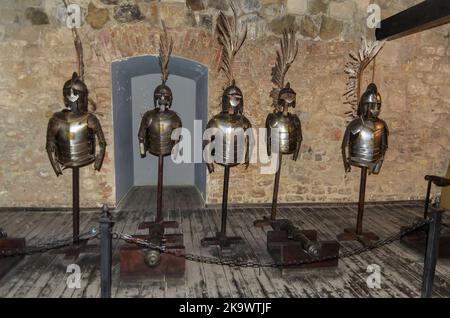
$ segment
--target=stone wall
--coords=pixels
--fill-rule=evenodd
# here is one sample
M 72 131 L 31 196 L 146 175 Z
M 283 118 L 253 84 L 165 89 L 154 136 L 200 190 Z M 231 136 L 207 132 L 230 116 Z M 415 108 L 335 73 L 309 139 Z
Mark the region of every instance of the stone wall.
M 370 0 L 237 0 L 241 19 L 248 25 L 249 37 L 238 57 L 236 65 L 237 81 L 245 96 L 245 113 L 255 127 L 263 127 L 267 113 L 271 111 L 269 93 L 271 89 L 270 74 L 280 33 L 285 26 L 295 28 L 300 44 L 299 56 L 286 77 L 298 94 L 296 112 L 302 121 L 304 139 L 299 160 L 295 162 L 287 158 L 283 161 L 279 202 L 327 201 L 357 201 L 359 169 L 345 176 L 340 157 L 340 144 L 346 124 L 345 112 L 349 109 L 342 100 L 346 79 L 343 70 L 348 53 L 358 47 L 360 35 L 373 36 L 373 31 L 366 28 L 366 10 Z M 0 150 L 0 206 L 68 206 L 71 202 L 71 178 L 68 170 L 62 177 L 56 178 L 48 161 L 45 149 L 45 135 L 47 122 L 52 113 L 62 108 L 61 87 L 77 67 L 71 32 L 65 25 L 64 5 L 59 0 L 3 0 L 0 15 Z M 90 166 L 81 170 L 82 182 L 81 202 L 83 206 L 97 206 L 104 202 L 114 204 L 114 171 L 110 67 L 113 60 L 144 54 L 157 54 L 160 19 L 164 19 L 175 42 L 174 54 L 201 62 L 209 67 L 209 116 L 219 112 L 219 99 L 226 78 L 217 72 L 219 48 L 215 40 L 214 31 L 218 9 L 232 13 L 224 0 L 138 0 L 132 1 L 110 0 L 70 0 L 82 7 L 82 26 L 79 30 L 84 45 L 86 78 L 108 141 L 108 151 L 102 171 L 98 174 Z M 380 175 L 368 177 L 367 200 L 399 200 L 423 198 L 425 185 L 422 177 L 426 174 L 443 174 L 448 164 L 450 135 L 450 66 L 449 25 L 387 43 L 377 58 L 375 78 L 384 100 L 381 116 L 389 125 L 390 135 L 388 154 Z M 237 203 L 271 202 L 273 175 L 260 174 L 259 165 L 252 165 L 246 170 L 242 167 L 232 168 L 230 186 L 230 201 Z M 219 168 L 208 180 L 208 203 L 218 203 L 221 199 L 223 170 Z M 421 1 L 383 1 L 374 1 L 381 6 L 383 18 Z

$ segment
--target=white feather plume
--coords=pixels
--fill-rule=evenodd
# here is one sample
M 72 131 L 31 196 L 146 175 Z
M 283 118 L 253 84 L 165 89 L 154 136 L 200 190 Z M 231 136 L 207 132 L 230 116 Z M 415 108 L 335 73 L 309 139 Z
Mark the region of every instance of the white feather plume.
M 359 96 L 361 90 L 360 85 L 364 70 L 376 56 L 384 45 L 385 41 L 369 41 L 363 37 L 361 39 L 361 48 L 356 52 L 349 53 L 350 60 L 345 65 L 345 72 L 347 75 L 346 91 L 343 95 L 345 100 L 344 104 L 351 104 L 352 110 L 345 113 L 350 117 L 353 118 L 357 117 L 357 112 Z

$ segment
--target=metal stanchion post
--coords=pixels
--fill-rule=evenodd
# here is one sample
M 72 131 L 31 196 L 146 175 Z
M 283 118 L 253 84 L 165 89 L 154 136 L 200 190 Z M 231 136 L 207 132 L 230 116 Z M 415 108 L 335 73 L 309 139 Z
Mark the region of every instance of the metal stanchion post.
M 112 263 L 112 235 L 111 230 L 114 224 L 111 218 L 108 207 L 105 204 L 102 209 L 102 213 L 100 219 L 100 259 L 101 281 L 101 298 L 111 298 L 111 285 L 112 277 L 111 273 Z
M 432 290 L 435 273 L 436 264 L 439 251 L 440 236 L 440 232 L 442 215 L 442 210 L 435 208 L 431 208 L 431 223 L 429 224 L 426 251 L 424 263 L 424 269 L 422 281 L 422 285 L 421 298 L 430 298 L 432 295 Z

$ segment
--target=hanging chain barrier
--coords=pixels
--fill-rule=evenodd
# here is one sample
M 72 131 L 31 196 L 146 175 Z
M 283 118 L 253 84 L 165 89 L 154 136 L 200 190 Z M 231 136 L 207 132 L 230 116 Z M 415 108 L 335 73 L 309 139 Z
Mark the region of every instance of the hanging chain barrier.
M 98 237 L 98 231 L 95 227 L 90 229 L 90 230 L 75 237 L 71 236 L 67 238 L 55 241 L 48 243 L 41 244 L 36 246 L 29 246 L 17 249 L 4 249 L 0 250 L 0 259 L 8 257 L 13 257 L 30 255 L 42 253 L 49 251 L 54 250 L 60 249 L 77 245 L 76 240 L 89 240 Z
M 431 219 L 426 219 L 424 220 L 418 221 L 410 227 L 403 230 L 384 239 L 377 241 L 370 245 L 344 251 L 337 255 L 334 255 L 321 258 L 314 258 L 297 261 L 292 261 L 283 263 L 248 261 L 239 261 L 214 257 L 197 255 L 188 253 L 178 253 L 170 250 L 163 246 L 159 246 L 143 239 L 138 238 L 128 234 L 113 232 L 112 234 L 112 238 L 122 240 L 130 244 L 134 244 L 146 248 L 159 251 L 160 253 L 169 254 L 177 257 L 181 257 L 193 262 L 218 265 L 233 267 L 256 268 L 277 268 L 302 265 L 315 263 L 337 259 L 341 259 L 350 257 L 364 253 L 384 246 L 392 243 L 398 240 L 403 236 L 420 229 L 431 223 Z
M 403 236 L 420 229 L 431 223 L 431 219 L 424 219 L 426 220 L 417 221 L 410 227 L 403 230 L 384 239 L 376 241 L 373 244 L 341 252 L 337 255 L 328 256 L 323 258 L 313 258 L 297 261 L 292 261 L 283 263 L 271 262 L 243 261 L 191 254 L 192 253 L 179 253 L 172 251 L 164 246 L 157 245 L 129 234 L 112 232 L 112 239 L 122 240 L 130 244 L 134 244 L 149 249 L 158 251 L 162 253 L 184 258 L 189 261 L 200 263 L 210 264 L 233 267 L 256 268 L 275 268 L 304 265 L 337 259 L 341 259 L 350 257 L 364 253 L 384 246 L 392 243 L 398 240 Z M 37 254 L 46 252 L 52 250 L 60 249 L 77 245 L 72 236 L 71 237 L 35 246 L 30 246 L 18 249 L 0 250 L 0 258 L 12 257 Z M 94 227 L 76 237 L 80 240 L 89 240 L 99 238 L 99 234 L 98 229 Z

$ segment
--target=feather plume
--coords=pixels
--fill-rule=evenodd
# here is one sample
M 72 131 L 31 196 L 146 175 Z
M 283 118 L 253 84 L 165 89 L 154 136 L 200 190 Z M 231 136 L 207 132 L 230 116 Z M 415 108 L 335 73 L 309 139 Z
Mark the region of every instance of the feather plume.
M 281 89 L 285 84 L 284 82 L 286 74 L 297 55 L 299 45 L 295 38 L 295 32 L 291 29 L 289 30 L 284 30 L 282 36 L 280 40 L 280 50 L 277 51 L 276 63 L 272 70 L 272 81 L 274 85 Z
M 349 53 L 349 60 L 345 65 L 345 72 L 347 75 L 347 80 L 345 93 L 343 95 L 345 100 L 344 104 L 350 104 L 352 108 L 351 110 L 344 113 L 351 118 L 357 118 L 357 113 L 358 103 L 361 91 L 361 84 L 363 73 L 366 68 L 379 52 L 383 46 L 385 42 L 373 41 L 375 42 L 368 41 L 362 36 L 361 43 L 361 48 L 356 52 Z
M 221 59 L 219 67 L 219 71 L 222 70 L 226 74 L 229 84 L 233 83 L 234 78 L 233 69 L 233 64 L 235 56 L 241 47 L 245 40 L 247 35 L 247 30 L 246 26 L 243 32 L 239 32 L 238 23 L 238 19 L 235 6 L 233 2 L 230 2 L 230 6 L 233 12 L 233 19 L 228 18 L 221 10 L 218 18 L 217 27 L 218 41 L 222 48 L 221 55 Z
M 270 95 L 274 101 L 274 107 L 278 98 L 278 94 L 281 89 L 285 86 L 285 78 L 286 74 L 297 55 L 299 46 L 298 42 L 295 37 L 295 32 L 291 29 L 287 30 L 284 30 L 282 36 L 280 40 L 280 50 L 277 50 L 276 55 L 276 62 L 273 68 L 271 73 L 272 77 L 272 83 L 276 86 L 271 91 Z
M 159 50 L 159 63 L 162 75 L 162 80 L 164 84 L 167 80 L 169 75 L 168 68 L 169 61 L 170 57 L 173 47 L 173 39 L 168 37 L 167 29 L 163 20 L 161 20 L 162 25 L 163 29 L 163 32 L 160 37 Z

